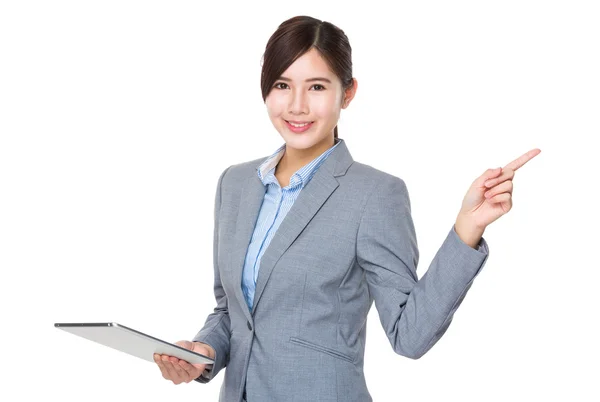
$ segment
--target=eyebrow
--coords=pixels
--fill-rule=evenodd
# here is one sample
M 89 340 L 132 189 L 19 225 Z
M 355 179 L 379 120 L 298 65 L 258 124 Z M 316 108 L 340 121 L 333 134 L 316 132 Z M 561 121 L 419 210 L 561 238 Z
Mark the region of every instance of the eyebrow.
M 331 82 L 328 78 L 320 77 L 314 77 L 312 78 L 306 79 L 305 82 L 319 81 L 323 81 L 331 84 Z M 290 82 L 292 81 L 291 79 L 283 76 L 282 76 L 278 78 L 280 79 L 279 80 Z

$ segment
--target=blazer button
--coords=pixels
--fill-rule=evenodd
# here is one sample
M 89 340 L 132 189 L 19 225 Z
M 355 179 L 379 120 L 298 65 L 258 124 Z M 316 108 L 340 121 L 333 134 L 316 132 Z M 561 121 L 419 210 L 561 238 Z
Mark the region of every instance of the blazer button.
M 249 321 L 247 321 L 247 326 L 250 331 L 252 330 L 252 327 Z

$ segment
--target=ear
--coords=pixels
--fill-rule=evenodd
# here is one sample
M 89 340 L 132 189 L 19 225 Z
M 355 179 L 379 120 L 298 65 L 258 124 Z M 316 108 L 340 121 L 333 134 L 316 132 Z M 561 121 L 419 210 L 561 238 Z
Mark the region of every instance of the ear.
M 351 86 L 344 91 L 344 98 L 342 104 L 342 109 L 343 109 L 347 108 L 354 97 L 356 93 L 358 84 L 356 78 L 353 78 L 353 82 L 352 86 Z

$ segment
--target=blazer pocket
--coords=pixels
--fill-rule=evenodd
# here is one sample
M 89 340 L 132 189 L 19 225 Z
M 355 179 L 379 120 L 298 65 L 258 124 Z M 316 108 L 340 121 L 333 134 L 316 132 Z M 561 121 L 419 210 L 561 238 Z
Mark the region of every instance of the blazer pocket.
M 292 343 L 312 349 L 329 355 L 352 363 L 354 362 L 354 357 L 340 352 L 336 350 L 326 347 L 295 337 L 290 337 L 289 341 Z

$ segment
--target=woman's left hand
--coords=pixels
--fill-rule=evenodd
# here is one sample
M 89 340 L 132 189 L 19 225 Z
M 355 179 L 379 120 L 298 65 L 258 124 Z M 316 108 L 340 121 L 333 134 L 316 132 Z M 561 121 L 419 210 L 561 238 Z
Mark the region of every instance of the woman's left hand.
M 536 148 L 531 150 L 508 164 L 504 168 L 488 169 L 474 181 L 463 200 L 461 209 L 457 221 L 466 222 L 473 226 L 474 230 L 484 231 L 487 226 L 508 212 L 512 207 L 513 179 L 516 171 L 526 163 L 542 151 Z

